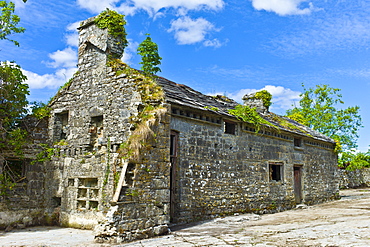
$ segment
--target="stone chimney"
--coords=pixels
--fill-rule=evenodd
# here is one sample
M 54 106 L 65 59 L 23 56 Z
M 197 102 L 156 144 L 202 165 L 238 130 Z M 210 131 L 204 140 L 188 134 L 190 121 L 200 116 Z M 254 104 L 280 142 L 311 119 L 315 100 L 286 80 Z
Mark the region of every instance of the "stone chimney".
M 246 105 L 250 107 L 251 108 L 256 108 L 256 111 L 259 113 L 265 114 L 266 113 L 269 111 L 269 108 L 265 106 L 263 100 L 256 97 L 256 93 L 249 93 L 251 94 L 247 94 L 241 99 L 244 101 L 244 105 Z
M 121 45 L 123 41 L 119 38 L 114 37 L 108 33 L 108 28 L 102 29 L 97 27 L 95 23 L 96 17 L 93 17 L 81 22 L 79 29 L 78 27 L 79 35 L 78 62 L 78 66 L 80 71 L 93 69 L 98 69 L 102 66 L 105 66 L 109 55 L 118 58 L 122 57 L 125 48 Z

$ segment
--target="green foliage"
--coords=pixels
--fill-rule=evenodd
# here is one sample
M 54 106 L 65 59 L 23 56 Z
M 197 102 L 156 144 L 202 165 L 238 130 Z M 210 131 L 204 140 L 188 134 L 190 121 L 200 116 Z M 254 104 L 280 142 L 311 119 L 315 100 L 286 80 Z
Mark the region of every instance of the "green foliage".
M 145 40 L 140 44 L 137 50 L 139 55 L 141 56 L 141 60 L 143 60 L 139 63 L 142 64 L 141 70 L 146 74 L 149 75 L 153 75 L 162 70 L 157 66 L 161 64 L 161 58 L 158 53 L 158 48 L 157 44 L 152 41 L 149 34 L 146 34 L 147 36 Z
M 267 108 L 269 108 L 270 107 L 272 103 L 271 101 L 272 97 L 271 93 L 270 93 L 266 90 L 263 90 L 256 92 L 255 97 L 257 99 L 261 99 L 263 101 L 263 105 Z
M 219 108 L 213 106 L 209 107 L 210 106 L 205 106 L 204 109 L 208 109 L 214 111 L 219 111 Z
M 28 104 L 26 97 L 29 93 L 27 84 L 23 83 L 27 78 L 23 74 L 19 66 L 14 63 L 1 63 L 0 66 L 0 138 L 0 153 L 5 150 L 19 154 L 20 154 L 22 145 L 25 143 L 27 135 L 25 131 L 20 129 L 19 125 L 22 118 L 27 112 L 26 108 Z
M 344 168 L 347 170 L 353 170 L 365 168 L 370 168 L 370 148 L 366 153 L 358 152 L 351 150 L 346 152 L 342 152 L 339 156 L 339 158 L 338 163 L 339 167 Z
M 48 146 L 47 144 L 42 144 L 43 143 L 39 144 L 39 146 L 41 149 L 41 151 L 37 154 L 35 158 L 31 163 L 31 164 L 35 164 L 37 162 L 41 162 L 50 161 L 51 159 L 55 154 L 56 149 L 53 148 Z
M 127 39 L 126 38 L 127 35 L 125 29 L 126 22 L 124 18 L 124 15 L 119 14 L 115 11 L 111 10 L 107 8 L 107 9 L 99 14 L 95 20 L 97 27 L 103 29 L 107 28 L 109 34 L 116 38 L 120 38 L 122 40 L 121 44 L 123 48 L 127 47 L 128 43 Z
M 350 107 L 343 109 L 339 109 L 338 106 L 344 104 L 341 93 L 339 94 L 340 89 L 332 88 L 327 85 L 318 85 L 314 88 L 304 89 L 304 91 L 301 95 L 301 99 L 299 103 L 300 106 L 287 111 L 287 117 L 288 117 L 314 129 L 340 142 L 344 150 L 348 150 L 357 146 L 356 143 L 358 136 L 358 131 L 362 125 L 358 106 Z
M 16 41 L 8 38 L 8 36 L 9 36 L 16 33 L 22 33 L 26 30 L 25 29 L 21 27 L 17 27 L 18 23 L 19 23 L 20 19 L 18 16 L 13 14 L 15 9 L 15 4 L 12 2 L 7 3 L 6 1 L 0 1 L 1 14 L 0 17 L 0 40 L 8 40 L 12 42 L 17 46 L 19 46 L 19 42 Z
M 164 101 L 164 93 L 162 88 L 158 85 L 153 76 L 141 73 L 136 70 L 131 68 L 118 59 L 112 59 L 106 64 L 116 71 L 116 75 L 124 73 L 128 75 L 126 76 L 131 79 L 140 93 L 142 104 L 137 116 L 132 116 L 129 122 L 133 125 L 134 129 L 126 142 L 121 145 L 119 150 L 120 156 L 125 159 L 138 160 L 140 157 L 140 151 L 150 148 L 149 142 L 150 138 L 154 138 L 155 134 L 151 128 L 160 121 L 162 116 L 166 113 L 167 109 L 162 104 Z
M 46 117 L 49 117 L 51 113 L 51 108 L 49 108 L 46 104 L 42 102 L 38 102 L 34 101 L 35 102 L 30 102 L 31 106 L 32 114 L 34 116 L 38 119 L 42 119 Z
M 214 96 L 210 96 L 213 98 L 217 100 L 220 100 L 226 102 L 233 102 L 233 100 L 224 95 L 216 95 Z
M 16 185 L 9 177 L 4 174 L 0 174 L 0 196 L 8 196 L 10 190 Z
M 240 120 L 253 124 L 256 128 L 256 132 L 259 132 L 261 125 L 267 125 L 272 127 L 276 127 L 269 122 L 261 117 L 257 112 L 255 108 L 250 108 L 249 106 L 245 105 L 237 105 L 234 109 L 230 109 L 228 112 L 233 115 L 237 117 Z

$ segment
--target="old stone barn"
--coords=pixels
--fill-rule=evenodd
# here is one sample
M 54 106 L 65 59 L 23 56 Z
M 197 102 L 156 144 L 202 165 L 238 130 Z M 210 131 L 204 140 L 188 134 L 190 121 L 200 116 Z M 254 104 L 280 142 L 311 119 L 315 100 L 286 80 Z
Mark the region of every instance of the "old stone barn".
M 51 117 L 42 123 L 44 127 L 34 129 L 33 136 L 40 142 L 48 143 L 55 153 L 50 160 L 32 165 L 26 159 L 24 174 L 26 178 L 11 199 L 1 201 L 0 223 L 4 227 L 10 224 L 37 224 L 46 221 L 72 227 L 95 229 L 97 241 L 120 242 L 149 237 L 166 233 L 170 224 L 196 221 L 240 212 L 269 213 L 290 209 L 300 203 L 313 204 L 333 199 L 338 196 L 337 157 L 334 151 L 335 144 L 333 140 L 293 121 L 270 112 L 263 102 L 252 95 L 245 98 L 245 103 L 256 108 L 260 116 L 268 122 L 259 127 L 243 121 L 228 112 L 238 104 L 222 96 L 207 96 L 190 88 L 159 77 L 153 80 L 128 67 L 113 57 L 120 57 L 123 52 L 117 39 L 108 34 L 107 30 L 98 28 L 92 17 L 80 25 L 78 72 L 51 101 Z

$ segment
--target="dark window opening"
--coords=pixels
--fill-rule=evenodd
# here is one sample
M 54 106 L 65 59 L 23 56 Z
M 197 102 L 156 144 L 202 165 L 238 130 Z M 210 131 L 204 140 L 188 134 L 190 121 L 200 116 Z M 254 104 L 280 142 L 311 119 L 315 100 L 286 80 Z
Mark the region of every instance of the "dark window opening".
M 55 208 L 61 206 L 61 197 L 52 197 L 52 207 Z
M 302 139 L 300 138 L 294 138 L 294 146 L 297 147 L 302 147 Z
M 62 140 L 66 140 L 67 136 L 68 124 L 68 115 L 69 115 L 68 111 L 66 112 L 61 113 L 57 113 L 55 114 L 54 133 L 54 141 L 57 142 L 61 141 Z
M 236 133 L 236 124 L 231 122 L 226 122 L 225 120 L 224 124 L 225 122 L 225 128 L 224 133 L 228 134 L 232 134 L 235 135 Z
M 31 161 L 13 158 L 5 158 L 4 162 L 2 166 L 2 174 L 5 180 L 14 183 L 22 183 L 27 182 L 26 177 L 26 168 L 27 164 Z
M 279 181 L 283 180 L 283 175 L 282 168 L 283 168 L 282 164 L 270 164 L 269 167 L 270 181 Z

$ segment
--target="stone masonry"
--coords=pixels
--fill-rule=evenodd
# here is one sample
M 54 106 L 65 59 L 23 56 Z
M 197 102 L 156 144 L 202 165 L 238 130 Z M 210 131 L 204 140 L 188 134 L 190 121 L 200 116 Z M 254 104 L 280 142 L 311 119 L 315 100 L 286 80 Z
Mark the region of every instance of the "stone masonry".
M 241 121 L 227 111 L 237 106 L 236 102 L 221 96 L 206 96 L 184 85 L 178 84 L 161 77 L 156 77 L 156 82 L 163 90 L 165 100 L 161 103 L 166 112 L 151 128 L 154 138 L 146 140 L 147 148 L 141 151 L 138 160 L 123 156 L 120 152 L 137 127 L 133 122 L 144 107 L 144 100 L 135 80 L 127 71 L 120 74 L 106 64 L 111 57 L 120 57 L 124 52 L 119 39 L 108 34 L 107 30 L 96 27 L 93 17 L 81 23 L 80 28 L 78 71 L 66 86 L 60 90 L 49 105 L 52 110 L 47 125 L 47 139 L 41 141 L 49 144 L 55 152 L 51 160 L 35 166 L 39 173 L 34 174 L 38 189 L 35 193 L 44 196 L 35 200 L 40 206 L 39 214 L 48 215 L 60 225 L 78 228 L 95 229 L 96 242 L 119 243 L 161 235 L 167 233 L 170 225 L 197 221 L 241 212 L 272 213 L 289 209 L 301 203 L 313 204 L 338 198 L 337 156 L 334 151 L 335 141 L 291 120 L 274 114 L 263 108 L 263 103 L 253 99 L 253 106 L 258 106 L 261 116 L 271 125 L 263 125 L 258 133 L 256 126 Z

